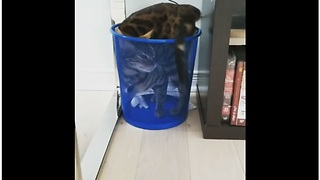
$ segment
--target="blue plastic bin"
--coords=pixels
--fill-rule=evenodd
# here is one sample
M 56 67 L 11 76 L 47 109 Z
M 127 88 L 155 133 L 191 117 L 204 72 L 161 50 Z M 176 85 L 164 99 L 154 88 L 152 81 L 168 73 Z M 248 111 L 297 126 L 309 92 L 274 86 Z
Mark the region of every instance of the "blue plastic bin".
M 119 24 L 111 26 L 111 31 L 113 35 L 113 40 L 120 85 L 120 90 L 121 102 L 124 119 L 130 124 L 136 127 L 144 129 L 155 130 L 166 129 L 177 126 L 186 120 L 188 112 L 189 99 L 195 59 L 197 50 L 198 38 L 201 34 L 201 29 L 197 28 L 196 33 L 192 36 L 186 38 L 186 51 L 185 58 L 188 62 L 186 65 L 188 70 L 187 75 L 187 85 L 183 91 L 182 95 L 180 95 L 177 80 L 178 76 L 175 62 L 174 43 L 175 39 L 150 39 L 129 37 L 119 34 L 115 31 Z M 178 106 L 178 103 L 182 104 L 180 111 L 173 109 Z

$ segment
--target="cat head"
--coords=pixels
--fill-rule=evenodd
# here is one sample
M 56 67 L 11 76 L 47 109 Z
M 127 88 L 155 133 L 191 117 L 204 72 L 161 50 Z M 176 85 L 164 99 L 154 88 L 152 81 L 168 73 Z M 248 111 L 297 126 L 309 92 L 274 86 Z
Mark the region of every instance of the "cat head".
M 128 40 L 123 39 L 119 39 L 119 45 L 121 52 L 122 57 L 124 65 L 126 66 L 139 71 L 142 72 L 151 72 L 156 66 L 155 55 L 155 51 L 153 47 L 149 44 L 147 43 L 135 42 Z

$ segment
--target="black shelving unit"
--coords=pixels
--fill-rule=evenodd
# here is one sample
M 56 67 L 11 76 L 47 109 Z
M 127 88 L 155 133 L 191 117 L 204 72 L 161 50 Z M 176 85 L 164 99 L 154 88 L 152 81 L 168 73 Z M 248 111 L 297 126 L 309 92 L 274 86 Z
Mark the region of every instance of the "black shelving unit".
M 207 23 L 211 24 L 208 29 L 203 29 L 203 31 L 208 30 L 209 34 L 205 35 L 211 39 L 209 44 L 204 42 L 201 45 L 201 39 L 199 47 L 201 52 L 201 48 L 211 48 L 210 55 L 201 55 L 200 52 L 198 68 L 197 96 L 198 108 L 200 116 L 203 135 L 203 138 L 208 139 L 245 139 L 245 127 L 232 126 L 227 123 L 223 123 L 221 119 L 221 115 L 223 100 L 223 95 L 226 71 L 229 45 L 230 31 L 232 20 L 232 15 L 234 0 L 215 0 L 211 18 L 210 16 Z

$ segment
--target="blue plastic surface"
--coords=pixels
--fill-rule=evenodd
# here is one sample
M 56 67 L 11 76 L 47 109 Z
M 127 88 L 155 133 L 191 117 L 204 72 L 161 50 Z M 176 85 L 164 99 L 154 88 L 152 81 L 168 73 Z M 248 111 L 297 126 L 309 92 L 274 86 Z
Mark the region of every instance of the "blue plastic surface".
M 121 102 L 124 119 L 130 124 L 136 127 L 144 129 L 155 130 L 167 129 L 177 126 L 185 121 L 187 117 L 190 94 L 195 58 L 197 50 L 198 38 L 201 34 L 201 29 L 197 28 L 197 32 L 192 36 L 186 38 L 186 51 L 185 59 L 188 63 L 186 65 L 188 70 L 186 92 L 183 96 L 179 94 L 177 79 L 177 71 L 175 63 L 174 43 L 175 39 L 149 39 L 129 37 L 116 33 L 115 29 L 119 24 L 111 26 L 111 31 L 113 35 L 114 48 L 115 52 L 119 78 L 120 82 L 120 90 Z M 179 95 L 183 100 L 183 104 L 181 110 L 175 113 L 171 113 L 172 108 L 176 107 L 179 100 Z

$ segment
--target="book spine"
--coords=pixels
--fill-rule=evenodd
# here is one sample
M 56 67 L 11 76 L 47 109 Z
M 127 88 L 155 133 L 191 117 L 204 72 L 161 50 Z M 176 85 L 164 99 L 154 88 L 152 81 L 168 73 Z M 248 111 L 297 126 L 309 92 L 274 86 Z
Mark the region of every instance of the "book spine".
M 233 91 L 232 103 L 231 110 L 231 119 L 230 124 L 232 125 L 236 125 L 237 116 L 239 101 L 240 96 L 241 82 L 243 69 L 244 63 L 244 61 L 237 61 L 237 63 L 235 75 L 235 79 Z
M 228 122 L 230 119 L 231 102 L 233 91 L 234 79 L 235 71 L 236 57 L 233 51 L 230 51 L 229 54 L 227 67 L 226 72 L 225 81 L 224 92 L 224 96 L 222 110 L 222 118 L 223 122 Z
M 239 126 L 246 126 L 246 109 L 245 105 L 246 99 L 246 82 L 246 65 L 244 64 L 242 79 L 240 94 L 238 109 L 237 116 L 237 120 L 236 125 Z

